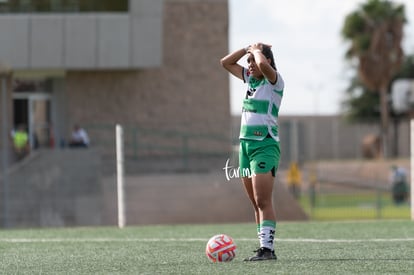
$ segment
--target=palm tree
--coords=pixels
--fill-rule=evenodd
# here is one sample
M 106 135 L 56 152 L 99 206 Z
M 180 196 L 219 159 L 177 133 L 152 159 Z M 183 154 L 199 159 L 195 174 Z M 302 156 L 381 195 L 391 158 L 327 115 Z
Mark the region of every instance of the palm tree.
M 359 9 L 347 15 L 342 30 L 342 34 L 345 39 L 351 41 L 350 46 L 346 54 L 346 58 L 354 61 L 358 61 L 358 76 L 365 86 L 370 90 L 379 92 L 380 96 L 381 128 L 382 150 L 383 156 L 387 158 L 388 136 L 389 112 L 388 90 L 389 84 L 393 76 L 399 69 L 403 60 L 404 56 L 401 44 L 403 33 L 403 26 L 406 21 L 404 4 L 398 5 L 386 0 L 369 0 L 360 6 Z

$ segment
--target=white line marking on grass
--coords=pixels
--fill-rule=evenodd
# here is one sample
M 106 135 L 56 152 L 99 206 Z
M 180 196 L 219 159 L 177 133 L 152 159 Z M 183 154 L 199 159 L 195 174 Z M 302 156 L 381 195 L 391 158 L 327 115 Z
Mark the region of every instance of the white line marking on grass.
M 351 243 L 370 242 L 397 242 L 414 241 L 414 238 L 398 238 L 382 239 L 378 238 L 372 239 L 306 239 L 299 238 L 297 239 L 276 239 L 276 241 L 283 242 L 306 242 L 313 243 L 311 242 L 322 243 Z
M 0 238 L 0 242 L 7 243 L 69 243 L 90 242 L 94 243 L 113 242 L 207 242 L 209 238 Z M 414 238 L 393 238 L 387 239 L 383 238 L 367 239 L 321 239 L 299 238 L 294 238 L 280 239 L 276 238 L 275 241 L 278 242 L 287 242 L 310 243 L 355 243 L 378 242 L 410 242 L 414 241 Z M 255 241 L 259 240 L 255 238 L 234 238 L 235 242 L 240 241 L 245 242 Z

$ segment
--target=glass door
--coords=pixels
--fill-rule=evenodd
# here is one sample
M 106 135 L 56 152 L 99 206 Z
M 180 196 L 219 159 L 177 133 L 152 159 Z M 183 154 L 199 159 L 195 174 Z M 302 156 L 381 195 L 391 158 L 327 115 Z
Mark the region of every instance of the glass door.
M 30 144 L 33 149 L 53 146 L 53 138 L 51 135 L 51 103 L 50 94 L 37 92 L 35 93 L 25 93 L 20 92 L 13 95 L 14 119 L 14 128 L 16 128 L 20 125 L 24 125 L 28 133 Z

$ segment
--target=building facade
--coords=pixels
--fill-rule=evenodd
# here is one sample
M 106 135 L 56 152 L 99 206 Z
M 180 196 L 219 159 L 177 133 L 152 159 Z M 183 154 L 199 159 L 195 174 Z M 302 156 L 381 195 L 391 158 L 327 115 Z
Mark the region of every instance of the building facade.
M 228 0 L 131 0 L 117 1 L 117 5 L 111 6 L 109 1 L 91 1 L 95 5 L 84 6 L 81 0 L 69 1 L 50 0 L 39 6 L 39 1 L 13 1 L 0 4 L 0 62 L 11 68 L 12 74 L 7 97 L 10 130 L 20 124 L 26 124 L 29 133 L 31 146 L 55 147 L 66 145 L 73 124 L 82 125 L 90 134 L 91 144 L 104 149 L 107 142 L 113 143 L 114 129 L 115 124 L 123 124 L 128 130 L 126 138 L 130 144 L 126 147 L 129 151 L 136 150 L 138 138 L 140 148 L 148 153 L 162 154 L 163 149 L 149 150 L 153 143 L 169 152 L 173 152 L 184 136 L 194 143 L 186 143 L 191 148 L 204 148 L 204 152 L 225 152 L 230 150 L 230 112 L 228 75 L 220 67 L 219 58 L 228 52 Z M 213 143 L 193 136 L 210 136 L 219 141 Z M 171 142 L 172 131 L 179 137 Z M 107 151 L 113 153 L 112 144 Z

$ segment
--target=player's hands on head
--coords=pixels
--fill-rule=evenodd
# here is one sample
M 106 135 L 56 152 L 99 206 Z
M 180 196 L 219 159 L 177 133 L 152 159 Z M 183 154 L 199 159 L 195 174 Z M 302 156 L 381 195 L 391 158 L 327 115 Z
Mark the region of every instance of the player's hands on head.
M 262 51 L 263 50 L 263 46 L 266 46 L 271 48 L 273 46 L 269 44 L 260 43 L 262 42 L 258 42 L 249 46 L 247 51 L 248 53 L 252 53 L 254 50 L 258 50 Z

